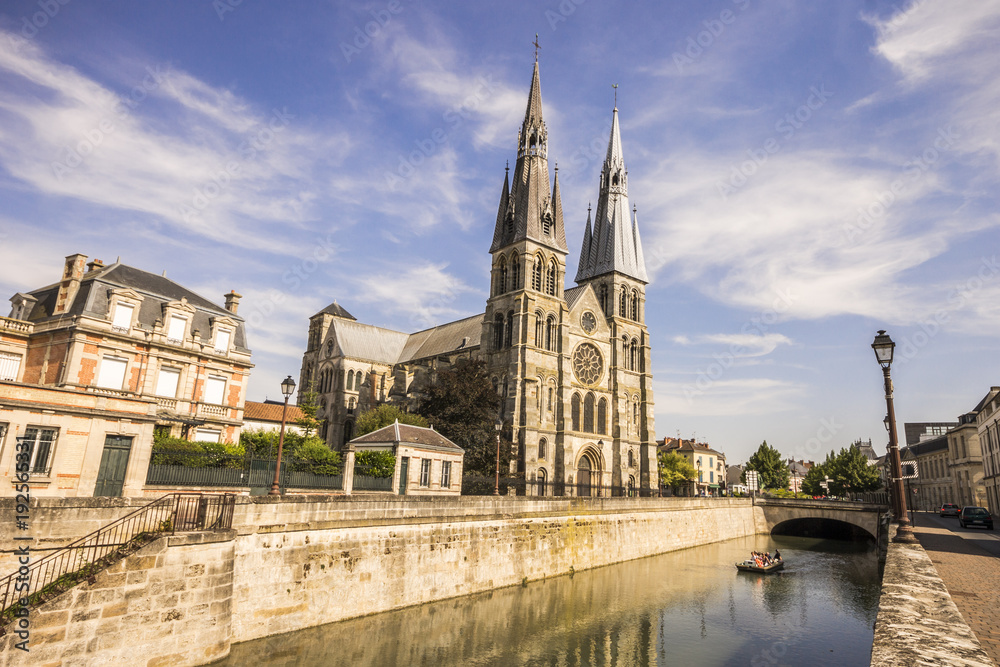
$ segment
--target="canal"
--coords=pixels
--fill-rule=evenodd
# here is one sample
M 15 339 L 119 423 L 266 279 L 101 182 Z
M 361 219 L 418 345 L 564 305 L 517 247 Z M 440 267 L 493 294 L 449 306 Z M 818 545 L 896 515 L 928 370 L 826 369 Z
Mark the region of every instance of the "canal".
M 838 666 L 868 665 L 880 591 L 880 576 L 875 545 L 834 540 L 760 535 L 689 549 L 505 589 L 418 606 L 234 645 L 230 657 L 217 665 L 294 666 L 363 665 L 392 666 L 478 666 L 535 665 L 539 666 L 644 665 Z M 787 564 L 784 572 L 767 576 L 737 572 L 733 564 L 755 550 L 772 552 L 779 547 Z

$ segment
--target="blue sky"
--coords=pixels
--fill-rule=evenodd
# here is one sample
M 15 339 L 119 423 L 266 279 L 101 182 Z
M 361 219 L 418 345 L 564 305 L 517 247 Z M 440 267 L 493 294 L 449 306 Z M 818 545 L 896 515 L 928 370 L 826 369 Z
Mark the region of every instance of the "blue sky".
M 65 255 L 79 253 L 161 272 L 219 303 L 229 289 L 240 291 L 255 363 L 249 398 L 277 397 L 283 376 L 297 376 L 309 316 L 335 299 L 362 321 L 409 332 L 483 311 L 487 294 L 490 240 L 506 160 L 512 160 L 530 80 L 535 32 L 539 34 L 541 79 L 551 161 L 559 164 L 572 277 L 610 126 L 614 83 L 618 88 L 622 138 L 648 266 L 647 321 L 652 337 L 657 437 L 693 434 L 741 462 L 765 439 L 788 456 L 816 460 L 860 437 L 884 447 L 882 376 L 869 346 L 877 329 L 886 328 L 898 344 L 894 376 L 899 422 L 950 420 L 973 408 L 998 377 L 1000 314 L 999 216 L 1000 154 L 1000 0 L 808 3 L 765 0 L 603 3 L 592 0 L 492 3 L 195 1 L 158 3 L 7 0 L 0 11 L 0 291 L 9 295 L 56 281 Z

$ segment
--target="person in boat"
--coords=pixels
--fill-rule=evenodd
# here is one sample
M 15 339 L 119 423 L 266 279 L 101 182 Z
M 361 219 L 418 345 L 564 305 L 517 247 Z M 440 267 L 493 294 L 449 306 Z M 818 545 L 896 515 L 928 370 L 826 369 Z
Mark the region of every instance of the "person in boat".
M 780 552 L 776 547 L 775 555 L 774 557 L 776 561 L 778 561 L 782 560 L 782 558 L 780 554 Z

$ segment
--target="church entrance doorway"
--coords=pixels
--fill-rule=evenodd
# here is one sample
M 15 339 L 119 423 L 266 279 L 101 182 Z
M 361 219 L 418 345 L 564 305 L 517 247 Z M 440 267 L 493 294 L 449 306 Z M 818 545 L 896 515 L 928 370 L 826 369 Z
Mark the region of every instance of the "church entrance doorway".
M 586 497 L 595 496 L 600 494 L 599 487 L 601 476 L 601 471 L 600 460 L 592 449 L 588 448 L 583 454 L 580 459 L 577 468 L 577 495 L 581 497 Z

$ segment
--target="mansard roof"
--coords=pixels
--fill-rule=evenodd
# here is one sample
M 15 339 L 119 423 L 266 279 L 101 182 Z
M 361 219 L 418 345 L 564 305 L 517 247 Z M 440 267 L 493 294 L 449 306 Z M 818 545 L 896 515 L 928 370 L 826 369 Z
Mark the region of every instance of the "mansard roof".
M 615 108 L 606 158 L 602 169 L 598 201 L 592 228 L 589 210 L 576 280 L 579 282 L 614 272 L 636 279 L 644 283 L 648 281 L 635 209 L 630 209 L 627 186 L 628 174 L 623 157 L 617 108 Z

